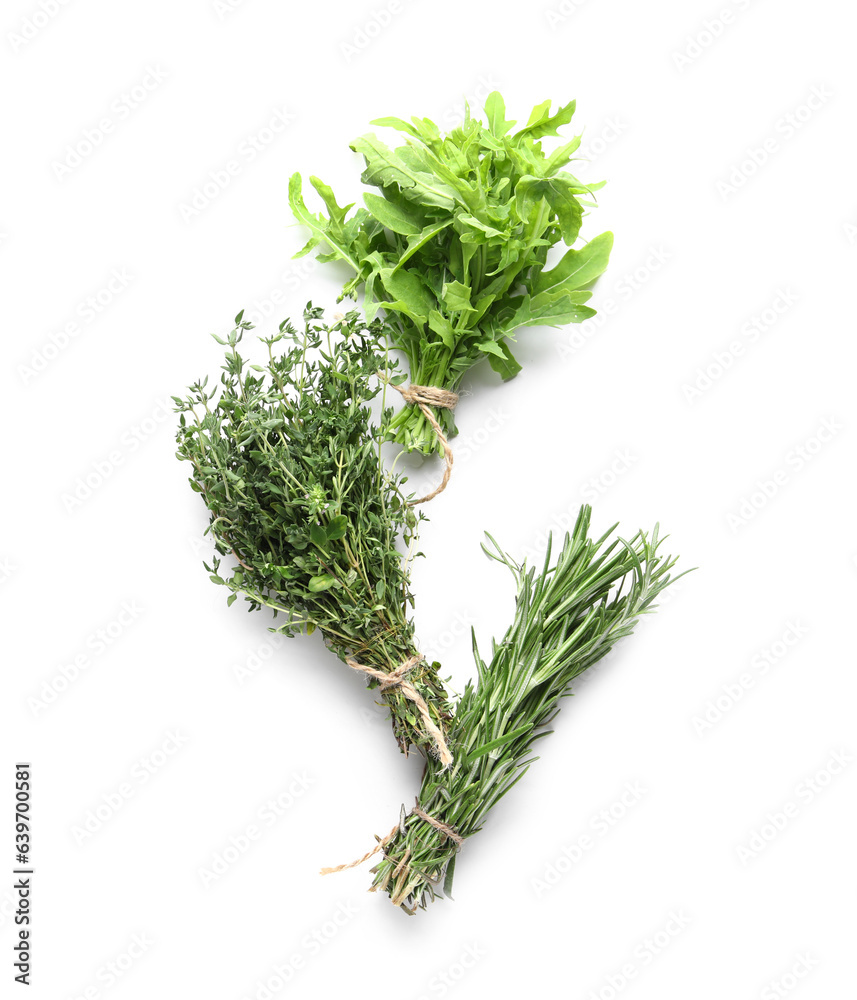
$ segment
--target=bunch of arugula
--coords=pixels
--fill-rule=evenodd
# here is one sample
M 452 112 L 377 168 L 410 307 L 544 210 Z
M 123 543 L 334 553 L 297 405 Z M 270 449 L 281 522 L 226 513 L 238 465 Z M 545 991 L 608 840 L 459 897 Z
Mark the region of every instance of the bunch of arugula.
M 301 333 L 286 322 L 273 337 L 260 338 L 269 350 L 267 366 L 251 365 L 237 352 L 240 341 L 251 325 L 240 312 L 226 340 L 214 337 L 228 348 L 219 387 L 207 389 L 208 377 L 192 385 L 186 398 L 173 397 L 180 415 L 177 457 L 192 464 L 191 488 L 201 495 L 211 515 L 208 530 L 219 554 L 207 568 L 213 581 L 230 589 L 229 605 L 242 593 L 253 611 L 266 607 L 286 620 L 276 630 L 287 636 L 319 630 L 328 646 L 340 657 L 388 674 L 412 658 L 417 658 L 407 678 L 426 703 L 434 724 L 442 733 L 452 715 L 436 663 L 424 661 L 415 646 L 408 567 L 398 546 L 413 544 L 418 520 L 403 492 L 404 478 L 386 473 L 379 458 L 381 433 L 369 405 L 381 390 L 374 376 L 384 366 L 393 382 L 402 380 L 392 359 L 385 358 L 380 322 L 367 327 L 353 311 L 331 327 L 323 323 L 321 309 L 307 308 Z M 435 745 L 414 703 L 395 686 L 380 692 L 391 710 L 394 734 L 403 753 L 413 746 L 428 754 Z M 221 555 L 233 558 L 235 566 L 223 569 Z M 391 410 L 384 410 L 381 423 L 390 421 Z
M 413 383 L 456 391 L 469 368 L 484 357 L 505 381 L 521 371 L 509 345 L 520 327 L 580 322 L 596 314 L 588 305 L 591 284 L 607 267 L 613 236 L 607 231 L 575 250 L 588 197 L 603 184 L 585 184 L 565 169 L 580 144 L 579 135 L 547 154 L 541 140 L 554 136 L 573 119 L 575 101 L 552 112 L 550 100 L 535 107 L 525 127 L 513 132 L 502 97 L 496 91 L 485 100 L 486 125 L 466 109 L 464 121 L 446 136 L 428 118 L 381 118 L 371 124 L 395 128 L 408 136 L 404 145 L 391 149 L 371 133 L 354 141 L 351 148 L 363 155 L 366 167 L 361 180 L 379 190 L 363 194 L 365 207 L 339 206 L 331 189 L 315 176 L 309 179 L 324 202 L 328 215 L 311 212 L 304 203 L 300 174 L 293 175 L 288 188 L 294 216 L 313 233 L 298 257 L 319 246 L 320 261 L 346 260 L 356 274 L 343 288 L 343 296 L 355 297 L 361 285 L 366 319 L 373 319 L 381 307 L 387 314 L 390 345 L 405 352 Z M 436 433 L 418 408 L 409 406 L 394 417 L 387 432 L 406 449 L 430 453 L 441 450 Z M 569 248 L 554 266 L 546 270 L 548 251 L 561 241 Z M 451 409 L 437 414 L 447 438 L 456 433 Z

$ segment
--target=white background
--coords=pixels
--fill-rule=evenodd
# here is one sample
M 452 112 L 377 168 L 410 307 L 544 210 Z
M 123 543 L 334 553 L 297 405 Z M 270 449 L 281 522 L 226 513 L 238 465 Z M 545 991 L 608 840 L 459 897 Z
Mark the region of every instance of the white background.
M 840 3 L 578 0 L 552 6 L 415 0 L 311 4 L 77 0 L 11 0 L 2 7 L 2 208 L 4 473 L 0 600 L 5 626 L 0 906 L 3 994 L 12 996 L 12 763 L 31 760 L 35 785 L 34 985 L 28 995 L 47 998 L 262 998 L 270 996 L 517 996 L 524 990 L 571 998 L 843 997 L 853 987 L 855 674 L 851 627 L 857 584 L 857 530 L 854 525 L 854 278 L 857 199 L 854 188 L 854 16 Z M 362 855 L 418 790 L 419 761 L 400 758 L 371 694 L 312 638 L 269 647 L 265 617 L 229 608 L 202 568 L 204 512 L 173 452 L 174 417 L 160 403 L 220 364 L 213 340 L 244 306 L 269 328 L 313 299 L 332 308 L 342 271 L 289 258 L 307 236 L 289 225 L 287 176 L 319 173 L 345 202 L 360 199 L 359 161 L 347 146 L 378 115 L 427 115 L 447 126 L 496 86 L 519 119 L 539 100 L 575 98 L 591 162 L 576 165 L 588 180 L 609 179 L 583 235 L 615 230 L 616 252 L 593 300 L 603 319 L 579 328 L 526 331 L 518 341 L 524 372 L 508 386 L 476 369 L 460 407 L 454 484 L 431 508 L 416 575 L 418 635 L 461 685 L 470 672 L 469 625 L 484 645 L 511 620 L 513 582 L 478 549 L 486 528 L 517 556 L 534 551 L 592 497 L 596 528 L 662 526 L 692 574 L 566 705 L 536 765 L 459 856 L 455 897 L 409 919 L 367 889 L 368 867 L 322 879 L 317 869 Z M 253 823 L 263 836 L 206 887 L 200 873 Z M 95 638 L 126 606 L 139 608 L 101 653 Z M 232 160 L 239 168 L 225 189 L 197 193 Z M 96 128 L 103 140 L 76 164 L 70 153 Z M 265 802 L 279 796 L 289 807 L 268 826 Z M 95 810 L 108 817 L 93 834 L 79 831 Z M 286 987 L 273 970 L 301 957 Z M 124 783 L 131 793 L 117 810 L 105 805 Z M 589 846 L 573 865 L 567 852 L 586 834 Z M 111 300 L 92 315 L 88 297 Z

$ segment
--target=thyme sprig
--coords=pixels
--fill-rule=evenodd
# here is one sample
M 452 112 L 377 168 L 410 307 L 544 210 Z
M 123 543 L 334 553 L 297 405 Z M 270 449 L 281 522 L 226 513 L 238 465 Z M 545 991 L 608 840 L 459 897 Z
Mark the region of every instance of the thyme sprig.
M 193 464 L 190 486 L 202 497 L 211 514 L 209 528 L 218 554 L 206 568 L 214 582 L 229 589 L 228 605 L 243 594 L 252 610 L 268 608 L 285 621 L 274 629 L 286 636 L 317 630 L 341 660 L 351 658 L 387 674 L 414 657 L 417 661 L 406 677 L 427 704 L 433 722 L 443 732 L 452 714 L 436 663 L 428 663 L 415 647 L 408 568 L 399 544 L 412 548 L 420 515 L 408 507 L 403 476 L 388 473 L 381 462 L 380 443 L 392 411 L 384 406 L 380 422 L 373 420 L 370 404 L 385 386 L 375 376 L 382 369 L 392 381 L 401 382 L 394 359 L 385 356 L 382 323 L 365 324 L 355 311 L 329 326 L 322 321 L 322 310 L 307 306 L 301 332 L 285 321 L 274 336 L 260 338 L 269 351 L 266 365 L 251 364 L 237 351 L 245 333 L 254 327 L 239 313 L 227 338 L 214 337 L 227 348 L 219 385 L 208 389 L 208 377 L 193 384 L 186 398 L 173 397 L 180 414 L 177 457 Z M 393 686 L 379 692 L 390 708 L 396 740 L 404 753 L 413 745 L 428 753 L 434 746 L 414 702 Z
M 631 634 L 640 616 L 653 610 L 655 597 L 676 578 L 670 575 L 676 559 L 659 553 L 662 543 L 657 526 L 650 535 L 639 531 L 629 542 L 612 536 L 616 526 L 596 540 L 589 537 L 591 510 L 583 506 L 572 531 L 566 535 L 555 563 L 551 564 L 550 544 L 541 570 L 517 564 L 492 541 L 485 552 L 508 567 L 518 583 L 515 619 L 499 645 L 494 641 L 490 663 L 482 658 L 474 640 L 477 680 L 468 684 L 457 706 L 451 736 L 456 763 L 444 771 L 428 760 L 418 798 L 421 809 L 466 839 L 480 830 L 492 808 L 526 772 L 535 759 L 531 749 L 558 713 L 560 699 L 574 692 L 570 686 L 580 674 L 607 654 L 617 641 Z M 374 869 L 374 889 L 386 891 L 394 903 L 411 912 L 451 890 L 458 844 L 413 812 L 403 818 L 399 830 L 384 847 L 383 859 Z

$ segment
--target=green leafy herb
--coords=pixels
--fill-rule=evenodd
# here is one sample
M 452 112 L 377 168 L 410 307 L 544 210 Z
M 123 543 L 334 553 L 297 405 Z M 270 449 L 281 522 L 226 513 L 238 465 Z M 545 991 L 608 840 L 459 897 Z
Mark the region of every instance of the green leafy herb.
M 418 654 L 408 610 L 412 603 L 407 566 L 398 545 L 413 543 L 418 517 L 408 505 L 402 489 L 403 479 L 386 473 L 380 462 L 381 427 L 393 412 L 385 408 L 380 425 L 373 422 L 369 404 L 380 391 L 375 375 L 381 367 L 394 374 L 395 362 L 384 357 L 382 323 L 366 326 L 354 311 L 330 328 L 321 321 L 321 310 L 307 307 L 303 332 L 284 322 L 276 335 L 262 339 L 269 352 L 266 366 L 251 365 L 237 352 L 240 341 L 252 326 L 239 314 L 227 339 L 215 338 L 228 348 L 219 388 L 207 389 L 208 378 L 194 384 L 185 400 L 174 397 L 179 412 L 178 457 L 193 464 L 191 487 L 202 496 L 212 516 L 209 527 L 219 554 L 207 568 L 212 580 L 230 590 L 229 603 L 242 593 L 252 609 L 269 608 L 286 620 L 277 630 L 287 636 L 318 629 L 339 657 L 388 673 Z M 395 737 L 405 754 L 412 745 L 428 753 L 434 745 L 415 706 L 397 687 L 381 691 L 391 710 Z M 437 665 L 418 660 L 406 677 L 426 702 L 434 725 L 443 731 L 451 715 Z M 225 569 L 219 556 L 229 556 L 233 569 Z
M 580 142 L 579 136 L 546 153 L 541 140 L 557 136 L 576 110 L 574 101 L 552 113 L 550 100 L 535 107 L 526 126 L 512 133 L 515 123 L 506 119 L 504 101 L 496 91 L 485 102 L 487 125 L 466 111 L 464 121 L 446 136 L 428 118 L 382 118 L 371 124 L 395 128 L 407 136 L 405 144 L 392 149 L 371 133 L 356 140 L 351 147 L 364 156 L 366 167 L 361 179 L 381 192 L 364 194 L 365 207 L 339 206 L 330 188 L 316 177 L 309 178 L 326 206 L 328 215 L 312 213 L 305 205 L 300 174 L 291 177 L 289 201 L 296 218 L 313 232 L 299 256 L 317 247 L 324 249 L 319 260 L 346 260 L 357 274 L 344 287 L 343 296 L 353 296 L 362 285 L 367 318 L 372 319 L 382 307 L 388 316 L 390 344 L 407 354 L 412 382 L 456 391 L 466 370 L 483 358 L 506 380 L 521 370 L 509 346 L 518 328 L 534 325 L 562 325 L 592 317 L 590 284 L 606 269 L 613 235 L 605 232 L 575 250 L 588 197 L 602 184 L 587 185 L 565 170 Z M 429 453 L 440 448 L 436 435 L 418 408 L 405 408 L 391 422 L 390 431 L 405 448 Z M 548 251 L 560 241 L 569 248 L 555 266 L 547 269 Z M 438 414 L 447 437 L 455 433 L 452 412 L 446 409 Z

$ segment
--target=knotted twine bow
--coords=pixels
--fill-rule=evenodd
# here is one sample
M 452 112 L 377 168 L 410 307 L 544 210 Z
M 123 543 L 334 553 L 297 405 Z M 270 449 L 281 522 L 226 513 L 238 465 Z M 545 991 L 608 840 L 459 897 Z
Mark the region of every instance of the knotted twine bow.
M 409 501 L 409 507 L 424 503 L 434 498 L 446 488 L 451 475 L 453 463 L 453 454 L 446 437 L 437 419 L 431 409 L 431 406 L 453 410 L 459 401 L 459 394 L 436 387 L 412 384 L 406 388 L 390 383 L 401 395 L 406 403 L 418 406 L 434 430 L 443 449 L 445 461 L 444 473 L 441 484 L 433 491 L 420 499 Z

